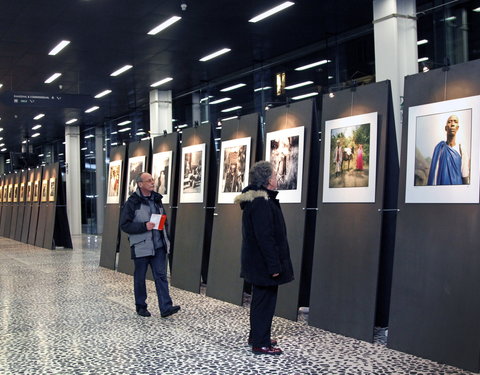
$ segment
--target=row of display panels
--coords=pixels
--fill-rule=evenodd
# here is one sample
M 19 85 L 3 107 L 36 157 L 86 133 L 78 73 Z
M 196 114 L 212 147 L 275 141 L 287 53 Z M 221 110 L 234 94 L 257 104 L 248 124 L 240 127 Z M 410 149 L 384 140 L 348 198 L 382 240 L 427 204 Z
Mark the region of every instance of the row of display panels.
M 479 128 L 473 125 L 480 123 L 480 95 L 461 99 L 449 100 L 409 108 L 407 166 L 406 203 L 479 203 L 479 183 L 480 139 Z M 343 202 L 348 203 L 366 203 L 375 201 L 375 190 L 377 153 L 377 112 L 325 121 L 325 152 L 323 156 L 323 203 Z M 274 165 L 279 193 L 278 197 L 282 203 L 297 203 L 301 201 L 304 151 L 304 126 L 267 133 L 265 159 L 271 161 Z M 222 141 L 218 185 L 219 189 L 218 203 L 233 204 L 234 197 L 248 184 L 251 139 L 249 137 Z M 205 143 L 182 148 L 181 165 L 180 203 L 203 203 L 205 152 Z M 164 203 L 170 204 L 172 163 L 172 151 L 153 154 L 152 171 L 156 190 L 164 196 Z M 122 161 L 118 160 L 110 163 L 108 180 L 107 203 L 120 203 L 120 174 Z M 135 176 L 146 170 L 145 156 L 138 156 L 128 160 L 126 199 L 136 188 Z
M 56 182 L 56 177 L 51 177 L 53 178 L 43 180 L 31 181 L 24 183 L 6 183 L 6 178 L 0 182 L 0 203 L 38 202 L 55 202 Z M 41 191 L 39 190 L 41 185 Z

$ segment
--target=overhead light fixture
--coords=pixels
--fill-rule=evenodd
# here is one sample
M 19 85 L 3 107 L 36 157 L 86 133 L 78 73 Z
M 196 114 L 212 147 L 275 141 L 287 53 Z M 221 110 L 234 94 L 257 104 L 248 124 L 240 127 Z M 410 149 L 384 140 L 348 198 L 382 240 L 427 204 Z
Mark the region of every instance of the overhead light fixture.
M 92 134 L 88 134 L 90 135 L 85 136 L 85 139 L 93 138 L 95 136 Z
M 423 40 L 418 40 L 417 43 L 418 46 L 421 45 L 427 44 L 428 42 L 428 40 L 426 39 L 421 39 Z
M 287 1 L 270 9 L 250 19 L 249 22 L 254 23 L 255 23 L 264 19 L 287 8 L 295 4 L 296 3 L 289 1 Z
M 236 106 L 229 108 L 228 108 L 220 111 L 223 112 L 229 112 L 237 110 L 242 108 L 242 106 Z
M 73 123 L 79 120 L 75 118 L 74 118 L 70 120 L 65 123 L 66 124 L 68 125 Z
M 480 12 L 480 7 L 476 7 L 478 8 L 473 9 L 474 12 Z
M 128 128 L 123 128 L 118 130 L 118 132 L 125 132 L 131 130 L 131 128 L 127 127 Z
M 0 132 L 4 130 L 3 128 L 0 128 Z
M 204 62 L 212 59 L 229 52 L 232 50 L 228 48 L 224 48 L 215 52 L 203 57 L 200 59 L 198 60 Z
M 223 118 L 219 121 L 226 121 L 238 118 L 238 116 L 233 116 L 231 117 Z
M 55 73 L 52 75 L 44 81 L 44 83 L 48 84 L 52 82 L 58 78 L 63 74 L 60 73 Z
M 94 106 L 90 108 L 86 110 L 85 109 L 85 113 L 90 113 L 94 111 L 99 109 L 99 106 Z
M 41 113 L 37 115 L 32 119 L 36 120 L 40 120 L 39 119 L 45 116 L 45 114 Z
M 330 75 L 329 74 L 328 79 L 333 79 L 334 77 Z
M 87 147 L 84 147 L 80 149 L 82 151 L 86 151 L 87 149 Z
M 456 16 L 452 16 L 445 18 L 445 21 L 452 21 L 456 20 Z
M 425 73 L 429 71 L 430 70 L 428 66 L 424 61 L 422 64 L 422 71 Z
M 109 134 L 114 135 L 118 133 L 117 131 L 114 131 Z
M 271 89 L 273 87 L 269 86 L 264 86 L 266 87 L 261 87 L 254 89 L 254 92 L 257 92 Z
M 22 143 L 22 144 L 26 144 L 27 142 L 27 140 L 23 140 Z M 0 144 L 0 147 L 4 146 L 4 144 Z
M 296 71 L 301 71 L 305 70 L 318 66 L 326 64 L 332 61 L 330 60 L 325 59 L 320 61 L 319 61 L 302 66 L 295 68 Z
M 313 81 L 306 81 L 299 83 L 288 86 L 285 87 L 285 90 L 289 90 L 305 86 L 312 84 L 313 84 Z
M 188 124 L 186 123 L 184 124 L 178 125 L 177 128 L 184 128 L 188 127 Z
M 334 98 L 335 96 L 335 95 L 332 89 L 329 89 L 329 94 L 327 95 L 331 98 Z
M 30 137 L 34 138 L 40 136 L 40 133 L 35 133 Z
M 172 17 L 162 23 L 150 30 L 147 34 L 150 35 L 155 35 L 159 33 L 161 31 L 167 28 L 175 23 L 181 19 L 181 17 L 177 16 L 172 16 Z
M 112 141 L 111 146 L 116 146 L 118 143 L 117 142 L 113 142 Z
M 312 92 L 310 93 L 309 93 L 297 96 L 290 98 L 293 100 L 299 100 L 310 97 L 318 95 L 318 92 Z
M 207 97 L 203 97 L 202 100 L 201 98 L 199 102 L 201 103 L 206 101 L 214 97 L 212 96 L 205 96 Z
M 105 96 L 111 93 L 113 91 L 108 89 L 106 90 L 105 90 L 101 92 L 94 96 L 94 98 L 100 98 Z
M 156 87 L 173 80 L 173 78 L 172 77 L 169 77 L 165 78 L 150 85 L 152 87 Z
M 417 59 L 418 63 L 426 61 L 430 60 L 429 59 L 428 57 L 421 57 L 423 58 L 419 58 L 418 61 Z
M 225 88 L 220 90 L 222 92 L 226 92 L 234 90 L 238 88 L 240 88 L 246 86 L 246 84 L 244 83 L 238 83 L 240 84 L 236 84 Z
M 225 102 L 231 100 L 231 98 L 227 97 L 219 99 L 218 99 L 209 103 L 210 104 L 217 104 Z
M 4 87 L 3 86 L 2 82 L 1 84 L 0 82 L 0 88 Z
M 69 41 L 63 40 L 57 44 L 48 54 L 49 55 L 55 55 L 57 54 L 63 49 L 71 42 Z
M 43 126 L 40 124 L 38 124 L 32 127 L 32 130 L 36 130 L 41 128 Z
M 132 68 L 134 66 L 130 65 L 126 65 L 118 69 L 112 73 L 111 72 L 110 76 L 114 76 L 114 77 L 119 75 Z
M 138 131 L 136 134 L 137 136 L 144 135 L 147 133 L 144 131 Z
M 0 151 L 3 152 L 7 151 L 7 148 L 2 148 Z
M 121 126 L 126 125 L 128 124 L 132 122 L 133 121 L 127 120 L 122 122 L 121 122 L 116 125 Z

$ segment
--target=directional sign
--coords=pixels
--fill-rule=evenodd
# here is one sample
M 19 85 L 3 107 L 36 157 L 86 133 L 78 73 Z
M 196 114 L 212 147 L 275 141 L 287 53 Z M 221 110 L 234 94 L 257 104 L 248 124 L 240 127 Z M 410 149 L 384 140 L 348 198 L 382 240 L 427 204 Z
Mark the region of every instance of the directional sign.
M 4 104 L 8 106 L 35 107 L 47 107 L 70 108 L 84 108 L 92 104 L 94 100 L 90 95 L 84 95 L 62 94 L 64 93 L 57 94 L 30 92 L 13 92 L 9 91 L 1 95 L 1 99 Z

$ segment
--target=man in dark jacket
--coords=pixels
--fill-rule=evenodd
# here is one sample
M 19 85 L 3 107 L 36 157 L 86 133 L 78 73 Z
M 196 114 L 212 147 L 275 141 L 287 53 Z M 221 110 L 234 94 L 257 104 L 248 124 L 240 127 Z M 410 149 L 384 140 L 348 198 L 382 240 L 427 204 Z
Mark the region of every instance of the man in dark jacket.
M 120 223 L 121 229 L 128 234 L 131 250 L 131 255 L 135 265 L 134 276 L 134 292 L 137 315 L 147 317 L 151 316 L 146 303 L 147 294 L 146 285 L 146 273 L 149 265 L 150 265 L 155 283 L 161 317 L 167 317 L 179 311 L 180 306 L 173 306 L 168 287 L 166 261 L 170 245 L 166 229 L 155 228 L 155 223 L 151 221 L 151 214 L 164 215 L 165 213 L 161 200 L 162 196 L 154 191 L 154 181 L 150 173 L 142 173 L 136 178 L 137 188 L 130 196 L 122 209 Z
M 284 219 L 277 196 L 277 182 L 271 162 L 261 161 L 253 166 L 250 171 L 250 185 L 243 190 L 242 194 L 236 197 L 235 202 L 240 204 L 243 211 L 242 222 L 242 237 L 241 276 L 248 282 L 252 284 L 252 296 L 250 312 L 250 329 L 249 342 L 252 346 L 252 353 L 278 355 L 283 351 L 276 346 L 276 340 L 271 339 L 271 327 L 277 299 L 278 285 L 290 282 L 294 279 Z

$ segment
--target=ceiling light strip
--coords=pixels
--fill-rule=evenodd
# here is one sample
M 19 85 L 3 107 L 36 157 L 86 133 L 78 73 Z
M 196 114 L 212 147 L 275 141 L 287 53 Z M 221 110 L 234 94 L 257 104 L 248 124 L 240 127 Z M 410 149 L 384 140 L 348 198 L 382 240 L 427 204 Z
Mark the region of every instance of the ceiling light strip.
M 248 22 L 255 23 L 275 14 L 295 4 L 296 3 L 289 1 L 287 1 L 274 7 L 250 19 Z
M 295 84 L 288 86 L 285 87 L 286 90 L 289 90 L 305 86 L 312 84 L 313 84 L 313 81 L 306 81 L 304 82 L 303 82 Z
M 55 73 L 52 75 L 43 82 L 47 84 L 48 84 L 52 82 L 58 78 L 63 74 L 61 73 Z
M 64 40 L 63 40 L 57 44 L 48 54 L 49 55 L 55 55 L 57 54 L 69 44 L 70 44 L 70 41 Z
M 181 17 L 177 16 L 172 16 L 172 17 L 162 23 L 151 30 L 146 34 L 151 35 L 155 35 L 159 33 L 161 31 L 167 28 L 175 23 L 181 19 Z
M 111 72 L 110 76 L 114 76 L 114 77 L 119 75 L 125 72 L 133 67 L 132 65 L 126 65 L 118 69 L 112 73 Z
M 198 60 L 204 62 L 215 58 L 231 51 L 232 50 L 228 48 L 224 48 L 215 52 L 203 57 L 200 59 Z
M 165 78 L 150 85 L 152 87 L 156 87 L 173 80 L 173 78 L 172 77 L 169 77 Z

